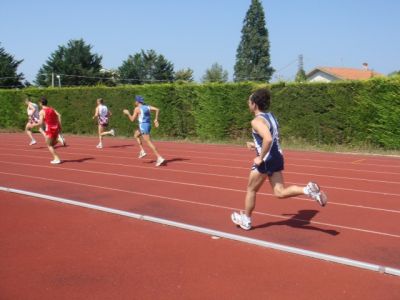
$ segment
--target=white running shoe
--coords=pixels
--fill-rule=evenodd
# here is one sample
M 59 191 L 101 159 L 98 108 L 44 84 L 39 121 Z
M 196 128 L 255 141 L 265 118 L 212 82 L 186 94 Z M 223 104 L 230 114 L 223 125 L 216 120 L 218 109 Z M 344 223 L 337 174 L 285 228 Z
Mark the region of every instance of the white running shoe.
M 63 146 L 65 146 L 66 143 L 65 142 L 64 136 L 63 138 L 62 134 L 59 134 L 57 140 L 58 138 L 58 142 Z
M 36 140 L 32 140 L 29 144 L 29 146 L 35 145 L 37 143 Z
M 52 160 L 50 163 L 53 164 L 60 164 L 61 162 L 61 160 L 57 159 Z
M 139 159 L 144 157 L 148 154 L 144 151 L 142 149 L 139 153 L 138 157 Z
M 239 226 L 243 229 L 245 230 L 249 230 L 252 228 L 251 225 L 251 219 L 246 216 L 243 212 L 240 212 L 240 214 L 236 212 L 233 212 L 231 215 L 231 219 L 233 223 Z
M 110 130 L 110 135 L 115 136 L 115 130 L 113 129 Z
M 316 201 L 317 203 L 323 207 L 327 204 L 328 198 L 326 194 L 320 190 L 320 188 L 317 183 L 311 182 L 309 182 L 306 187 L 307 191 L 309 192 L 308 195 L 311 198 Z
M 310 194 L 310 197 L 314 200 L 318 202 L 318 204 L 322 206 L 323 207 L 327 204 L 328 200 L 328 198 L 326 194 L 324 192 L 320 191 L 319 193 L 314 193 Z
M 156 165 L 157 167 L 162 165 L 165 161 L 165 159 L 161 157 L 160 156 L 157 160 Z
M 96 147 L 96 148 L 100 149 L 104 147 L 103 146 L 100 142 Z
M 315 193 L 319 193 L 320 192 L 320 188 L 318 184 L 314 182 L 309 182 L 306 187 L 307 191 L 308 189 L 309 194 Z

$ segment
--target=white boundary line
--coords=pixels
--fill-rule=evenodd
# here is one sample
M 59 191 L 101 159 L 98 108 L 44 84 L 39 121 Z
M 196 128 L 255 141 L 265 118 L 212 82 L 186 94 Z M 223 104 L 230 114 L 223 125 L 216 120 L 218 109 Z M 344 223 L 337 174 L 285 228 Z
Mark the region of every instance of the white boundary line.
M 138 214 L 116 209 L 86 203 L 63 198 L 16 189 L 9 188 L 0 186 L 0 191 L 19 194 L 33 197 L 86 208 L 113 214 L 160 224 L 204 234 L 212 236 L 216 236 L 262 247 L 295 254 L 336 263 L 355 267 L 396 276 L 400 276 L 400 269 L 393 268 L 364 262 L 347 258 L 317 252 L 270 242 L 228 233 L 211 229 L 173 221 L 165 219 Z

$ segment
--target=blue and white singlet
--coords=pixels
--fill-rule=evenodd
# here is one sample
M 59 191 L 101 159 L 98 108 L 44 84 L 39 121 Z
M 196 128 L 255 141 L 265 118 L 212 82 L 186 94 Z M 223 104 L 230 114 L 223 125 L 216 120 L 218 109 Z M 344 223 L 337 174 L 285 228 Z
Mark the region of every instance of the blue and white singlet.
M 146 134 L 146 135 L 150 134 L 151 128 L 151 121 L 150 106 L 146 105 L 141 105 L 139 109 L 140 109 L 140 113 L 138 118 L 139 128 L 141 134 Z
M 271 112 L 257 114 L 255 118 L 259 117 L 265 119 L 269 127 L 269 130 L 272 137 L 272 142 L 270 148 L 265 156 L 262 158 L 263 162 L 259 166 L 253 165 L 252 169 L 264 174 L 268 174 L 269 177 L 275 172 L 282 171 L 284 168 L 284 161 L 282 152 L 281 147 L 279 141 L 279 125 L 275 117 Z M 259 156 L 261 152 L 263 140 L 261 136 L 253 130 L 252 135 L 254 140 L 255 148 L 257 155 Z

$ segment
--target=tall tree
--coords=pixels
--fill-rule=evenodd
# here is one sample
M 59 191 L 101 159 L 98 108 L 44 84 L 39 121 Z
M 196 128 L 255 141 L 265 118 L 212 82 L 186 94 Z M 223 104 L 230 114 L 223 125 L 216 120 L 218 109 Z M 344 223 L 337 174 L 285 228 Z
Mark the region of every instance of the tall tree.
M 155 50 L 149 50 L 147 51 L 141 50 L 141 52 L 129 56 L 127 60 L 123 61 L 122 65 L 118 68 L 122 83 L 142 84 L 147 83 L 155 83 L 170 82 L 174 81 L 174 68 L 173 64 L 166 59 L 162 54 L 158 55 Z
M 270 47 L 268 35 L 268 31 L 266 27 L 264 10 L 259 0 L 252 0 L 250 7 L 243 22 L 241 41 L 237 49 L 236 59 L 236 63 L 234 67 L 234 81 L 247 81 L 251 80 L 256 81 L 269 81 L 271 78 L 274 70 L 270 65 Z
M 92 54 L 92 45 L 87 45 L 83 39 L 77 40 L 70 40 L 66 46 L 58 46 L 58 49 L 52 53 L 44 65 L 40 69 L 36 77 L 36 84 L 43 86 L 51 86 L 54 81 L 55 86 L 62 82 L 62 86 L 89 85 L 94 85 L 102 81 L 100 71 L 102 67 L 101 63 L 102 57 L 97 54 Z
M 24 77 L 23 73 L 17 73 L 17 69 L 19 65 L 24 61 L 22 60 L 15 60 L 14 56 L 6 52 L 4 48 L 0 46 L 0 88 L 8 88 L 21 87 L 23 86 L 22 81 Z
M 295 79 L 296 82 L 304 82 L 308 79 L 307 78 L 304 68 L 303 55 L 299 55 L 298 62 L 299 62 L 298 69 Z
M 185 69 L 183 69 L 176 71 L 175 76 L 175 81 L 193 82 L 194 81 L 193 74 L 193 70 L 189 68 Z
M 222 66 L 217 63 L 214 63 L 211 67 L 211 68 L 206 70 L 206 72 L 202 78 L 202 81 L 205 82 L 227 82 L 228 80 L 228 72 L 225 70 L 224 70 Z

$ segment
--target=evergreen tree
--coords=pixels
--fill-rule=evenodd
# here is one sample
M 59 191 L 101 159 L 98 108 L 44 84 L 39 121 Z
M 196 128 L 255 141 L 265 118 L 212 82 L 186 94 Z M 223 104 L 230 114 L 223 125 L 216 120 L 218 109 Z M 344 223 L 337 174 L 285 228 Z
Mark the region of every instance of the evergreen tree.
M 24 80 L 24 76 L 23 73 L 17 73 L 17 69 L 19 65 L 24 61 L 19 59 L 19 61 L 15 60 L 13 56 L 5 51 L 4 47 L 0 47 L 0 88 L 8 88 L 23 87 L 22 80 Z
M 305 74 L 304 68 L 303 55 L 299 55 L 299 64 L 298 69 L 295 80 L 297 82 L 305 82 L 307 79 L 306 72 Z
M 185 69 L 183 69 L 176 71 L 175 76 L 175 81 L 193 82 L 194 81 L 193 74 L 193 70 L 189 68 Z
M 250 80 L 257 81 L 269 81 L 271 78 L 274 70 L 270 65 L 270 56 L 269 51 L 270 46 L 263 8 L 259 0 L 252 0 L 250 7 L 243 22 L 241 42 L 238 47 L 236 57 L 236 63 L 234 67 L 234 81 L 246 81 Z
M 83 39 L 78 40 L 70 40 L 66 46 L 59 46 L 57 50 L 53 52 L 47 61 L 40 69 L 36 77 L 36 84 L 43 86 L 51 86 L 54 79 L 54 85 L 57 86 L 59 82 L 64 86 L 87 85 L 94 85 L 102 81 L 100 71 L 102 68 L 101 64 L 102 56 L 91 53 L 92 46 L 85 43 Z
M 151 83 L 170 82 L 174 81 L 174 69 L 173 64 L 166 59 L 163 55 L 159 55 L 153 50 L 149 50 L 147 51 L 141 50 L 141 52 L 133 55 L 129 55 L 128 59 L 124 61 L 122 65 L 118 68 L 122 83 L 142 84 L 147 83 Z
M 228 72 L 225 70 L 224 70 L 222 66 L 217 63 L 214 63 L 211 67 L 210 69 L 207 69 L 205 74 L 202 78 L 202 82 L 227 82 L 228 80 Z
M 389 77 L 400 76 L 400 71 L 394 71 L 388 74 Z

